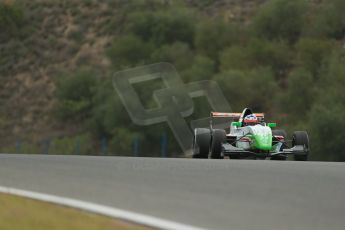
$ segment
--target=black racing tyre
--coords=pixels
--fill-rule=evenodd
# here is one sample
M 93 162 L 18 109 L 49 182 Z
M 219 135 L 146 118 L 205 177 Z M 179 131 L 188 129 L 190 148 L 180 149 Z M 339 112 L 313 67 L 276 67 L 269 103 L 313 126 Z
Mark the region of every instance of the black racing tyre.
M 204 128 L 197 128 L 194 130 L 193 147 L 193 153 L 192 157 L 195 158 L 208 158 L 210 146 L 211 138 L 211 134 L 210 129 Z
M 305 146 L 307 150 L 309 150 L 309 138 L 307 132 L 303 131 L 295 131 L 293 134 L 292 141 L 292 145 L 293 147 L 297 145 L 301 145 Z M 294 160 L 297 161 L 307 161 L 308 159 L 308 152 L 306 154 L 302 155 L 294 155 Z
M 226 134 L 225 130 L 217 129 L 213 130 L 212 129 L 212 133 L 211 150 L 210 157 L 213 159 L 219 159 L 221 158 L 222 146 L 223 143 L 226 139 Z

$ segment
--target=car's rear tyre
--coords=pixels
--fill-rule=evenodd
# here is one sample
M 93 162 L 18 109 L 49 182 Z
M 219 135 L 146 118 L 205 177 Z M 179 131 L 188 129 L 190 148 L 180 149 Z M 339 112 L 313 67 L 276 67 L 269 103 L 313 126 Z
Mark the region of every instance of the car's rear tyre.
M 211 149 L 210 158 L 215 159 L 220 159 L 221 157 L 222 149 L 222 145 L 226 139 L 226 134 L 225 130 L 218 129 L 214 129 L 213 131 L 212 129 L 212 134 Z
M 292 142 L 292 147 L 296 146 L 297 145 L 303 145 L 309 152 L 309 138 L 307 132 L 303 131 L 296 131 L 293 133 Z M 308 159 L 308 152 L 307 152 L 303 155 L 294 155 L 294 160 L 297 161 L 307 161 Z
M 204 128 L 198 128 L 194 130 L 193 147 L 193 152 L 192 157 L 195 158 L 208 158 L 210 146 L 211 138 L 211 134 L 210 129 Z
M 272 130 L 272 135 L 275 136 L 283 136 L 284 138 L 284 142 L 280 149 L 279 150 L 281 151 L 286 148 L 287 148 L 286 140 L 287 134 L 285 130 Z M 282 155 L 276 155 L 271 157 L 270 159 L 273 160 L 286 160 L 287 158 L 287 156 L 280 154 Z

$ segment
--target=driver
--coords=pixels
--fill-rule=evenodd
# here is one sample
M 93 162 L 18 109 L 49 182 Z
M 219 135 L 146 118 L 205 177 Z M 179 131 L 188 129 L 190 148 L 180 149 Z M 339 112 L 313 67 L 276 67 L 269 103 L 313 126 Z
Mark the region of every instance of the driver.
M 249 114 L 251 115 L 248 115 L 244 118 L 243 123 L 244 121 L 244 126 L 246 126 L 255 125 L 259 123 L 259 121 L 257 117 L 253 114 Z

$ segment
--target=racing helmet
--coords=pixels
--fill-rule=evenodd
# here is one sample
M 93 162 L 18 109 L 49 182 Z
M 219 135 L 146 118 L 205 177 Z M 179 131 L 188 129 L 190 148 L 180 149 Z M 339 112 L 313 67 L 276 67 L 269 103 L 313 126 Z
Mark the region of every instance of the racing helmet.
M 243 121 L 245 126 L 250 125 L 255 125 L 259 123 L 259 121 L 257 117 L 253 114 L 250 114 L 246 116 L 245 117 Z

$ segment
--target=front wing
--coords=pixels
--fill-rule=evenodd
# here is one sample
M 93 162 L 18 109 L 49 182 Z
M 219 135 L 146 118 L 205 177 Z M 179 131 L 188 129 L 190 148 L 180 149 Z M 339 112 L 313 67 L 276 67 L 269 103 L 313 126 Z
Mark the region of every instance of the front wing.
M 287 148 L 282 150 L 283 151 L 275 151 L 264 153 L 259 153 L 248 150 L 243 150 L 245 149 L 238 148 L 228 143 L 224 143 L 222 146 L 223 149 L 222 154 L 223 152 L 223 157 L 230 157 L 230 158 L 234 156 L 241 158 L 251 157 L 272 157 L 280 155 L 285 155 L 283 156 L 292 155 L 305 155 L 309 153 L 309 151 L 305 146 L 301 145 L 297 145 L 291 148 Z

